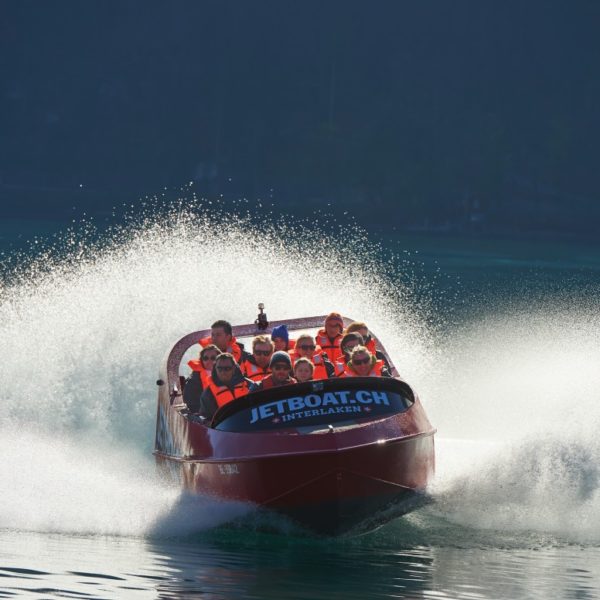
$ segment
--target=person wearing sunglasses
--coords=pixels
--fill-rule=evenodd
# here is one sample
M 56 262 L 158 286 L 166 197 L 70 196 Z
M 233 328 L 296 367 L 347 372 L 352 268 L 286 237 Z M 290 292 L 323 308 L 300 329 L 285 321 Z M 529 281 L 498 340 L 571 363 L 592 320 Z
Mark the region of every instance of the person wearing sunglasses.
M 314 366 L 313 379 L 326 379 L 335 376 L 335 368 L 329 359 L 326 353 L 321 351 L 321 349 L 317 346 L 313 337 L 307 334 L 302 334 L 297 338 L 294 353 L 294 359 L 307 358 Z
M 184 386 L 183 395 L 184 402 L 191 413 L 197 413 L 200 405 L 200 397 L 203 391 L 207 387 L 210 376 L 217 357 L 221 352 L 217 346 L 211 344 L 201 349 L 199 358 L 188 361 L 188 365 L 192 370 L 191 375 L 187 378 Z
M 269 366 L 271 370 L 271 374 L 265 377 L 257 386 L 256 390 L 264 390 L 276 387 L 298 383 L 291 375 L 292 369 L 292 362 L 289 354 L 283 351 L 276 351 L 271 357 Z
M 364 342 L 360 344 L 365 346 L 378 360 L 382 360 L 389 372 L 391 369 L 387 357 L 380 351 L 376 349 L 376 344 L 365 322 L 355 321 L 348 326 L 345 331 L 346 335 L 353 333 L 358 333 L 362 338 Z M 343 338 L 342 340 L 342 347 L 343 345 Z
M 244 377 L 232 353 L 222 353 L 217 356 L 207 387 L 202 393 L 200 400 L 200 404 L 199 415 L 210 421 L 218 409 L 228 403 L 247 394 L 255 389 L 256 385 L 251 380 Z
M 346 368 L 346 364 L 350 361 L 352 350 L 359 345 L 363 346 L 364 345 L 362 336 L 358 333 L 353 332 L 347 333 L 341 338 L 340 347 L 343 353 L 341 357 L 336 361 L 335 366 L 336 375 L 339 376 L 343 374 Z
M 242 373 L 249 379 L 257 383 L 261 381 L 271 372 L 269 368 L 269 362 L 274 350 L 274 346 L 272 341 L 267 336 L 259 335 L 254 338 L 252 342 L 252 347 L 253 351 L 252 356 L 247 358 L 241 365 Z
M 383 361 L 379 360 L 364 346 L 358 345 L 351 351 L 350 359 L 347 363 L 343 377 L 359 377 L 382 376 L 390 377 L 390 375 Z

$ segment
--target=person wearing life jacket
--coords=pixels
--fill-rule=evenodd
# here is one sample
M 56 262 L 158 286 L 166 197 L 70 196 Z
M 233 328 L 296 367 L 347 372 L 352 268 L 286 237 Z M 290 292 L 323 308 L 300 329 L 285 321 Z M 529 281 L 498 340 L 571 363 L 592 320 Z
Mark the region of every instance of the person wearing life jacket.
M 294 359 L 306 358 L 314 364 L 313 380 L 326 379 L 335 376 L 335 368 L 329 359 L 326 353 L 321 351 L 316 345 L 313 337 L 307 334 L 302 334 L 297 339 L 294 354 Z
M 273 328 L 271 332 L 271 341 L 273 342 L 275 351 L 280 351 L 282 350 L 289 353 L 294 349 L 296 341 L 289 338 L 289 334 L 287 325 L 283 324 Z
M 364 345 L 362 335 L 357 332 L 351 332 L 345 334 L 342 338 L 340 345 L 343 353 L 341 357 L 336 361 L 335 365 L 336 375 L 339 376 L 345 372 L 346 365 L 350 359 L 352 351 L 356 346 Z
M 191 413 L 197 413 L 200 406 L 200 397 L 204 389 L 207 388 L 213 367 L 217 357 L 221 352 L 216 345 L 210 344 L 200 351 L 199 358 L 188 361 L 188 365 L 193 371 L 186 380 L 183 392 L 183 399 L 188 408 Z
M 266 376 L 271 373 L 269 366 L 270 359 L 273 353 L 274 349 L 272 341 L 266 335 L 259 335 L 254 338 L 252 342 L 253 354 L 241 364 L 241 369 L 244 376 L 256 383 L 260 382 Z
M 221 352 L 227 352 L 232 354 L 239 365 L 251 355 L 244 350 L 243 344 L 237 342 L 235 338 L 232 334 L 232 326 L 228 321 L 222 320 L 218 320 L 211 325 L 211 336 L 199 340 L 200 345 L 204 347 L 213 344 L 217 346 Z
M 210 377 L 207 387 L 203 392 L 200 398 L 200 408 L 199 412 L 200 416 L 210 420 L 218 409 L 228 403 L 247 394 L 255 389 L 255 384 L 250 380 L 244 377 L 233 355 L 229 353 L 221 353 L 217 358 Z
M 272 355 L 269 366 L 271 370 L 271 374 L 265 377 L 257 386 L 256 390 L 265 390 L 273 388 L 297 383 L 296 379 L 291 377 L 292 367 L 292 362 L 289 354 L 283 351 L 277 351 Z
M 298 383 L 303 383 L 308 381 L 313 380 L 313 374 L 315 368 L 313 364 L 309 359 L 304 357 L 299 357 L 294 363 L 293 374 L 294 372 L 294 377 Z
M 355 332 L 360 334 L 364 341 L 363 345 L 368 348 L 371 354 L 375 355 L 378 360 L 383 360 L 385 365 L 389 371 L 391 371 L 388 359 L 387 358 L 384 353 L 376 349 L 376 345 L 375 341 L 372 337 L 367 325 L 365 322 L 355 321 L 348 326 L 345 331 L 346 334 Z
M 342 353 L 340 346 L 344 324 L 341 315 L 333 311 L 326 317 L 323 328 L 319 330 L 316 336 L 316 342 L 320 347 L 322 351 L 326 353 L 331 363 L 335 363 Z
M 384 362 L 376 359 L 365 346 L 358 345 L 352 351 L 351 357 L 346 366 L 343 377 L 363 377 L 380 376 L 391 377 L 385 366 Z

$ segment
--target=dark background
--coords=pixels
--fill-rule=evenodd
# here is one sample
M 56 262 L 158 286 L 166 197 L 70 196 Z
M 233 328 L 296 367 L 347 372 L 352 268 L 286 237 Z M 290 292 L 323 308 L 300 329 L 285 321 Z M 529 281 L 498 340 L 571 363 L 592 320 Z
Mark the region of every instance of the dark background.
M 278 207 L 302 213 L 331 203 L 336 211 L 351 211 L 369 225 L 406 229 L 521 235 L 534 233 L 594 237 L 600 229 L 600 170 L 597 159 L 600 128 L 600 1 L 567 2 L 435 1 L 187 1 L 0 1 L 0 217 L 68 218 L 74 209 L 104 216 L 116 205 L 190 183 L 199 195 L 269 199 Z

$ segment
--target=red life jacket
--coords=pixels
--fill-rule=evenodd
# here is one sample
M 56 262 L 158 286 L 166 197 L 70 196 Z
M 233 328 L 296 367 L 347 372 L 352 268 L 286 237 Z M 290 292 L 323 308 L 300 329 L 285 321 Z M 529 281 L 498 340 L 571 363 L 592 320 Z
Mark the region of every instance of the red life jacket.
M 331 342 L 325 330 L 321 328 L 315 337 L 317 345 L 321 347 L 321 350 L 325 352 L 329 359 L 333 364 L 339 357 L 343 355 L 340 345 L 342 335 L 340 332 Z
M 263 380 L 263 379 L 272 372 L 268 368 L 264 369 L 249 361 L 245 361 L 242 365 L 242 372 L 244 376 L 251 380 L 255 382 L 259 382 Z
M 235 337 L 232 338 L 229 345 L 225 351 L 232 354 L 239 365 L 239 363 L 242 357 L 242 349 L 238 344 Z M 203 347 L 205 347 L 213 343 L 211 337 L 206 337 L 199 340 L 199 344 Z
M 372 355 L 375 355 L 376 351 L 376 346 L 375 341 L 372 337 L 368 342 L 363 345 L 370 351 Z
M 232 388 L 225 386 L 217 386 L 211 378 L 207 385 L 210 388 L 213 395 L 219 408 L 235 399 L 239 398 L 248 394 L 249 391 L 247 382 L 243 380 L 237 384 Z
M 384 360 L 377 360 L 374 364 L 370 372 L 366 376 L 370 377 L 373 376 L 382 376 L 382 369 L 385 365 Z M 355 372 L 347 365 L 346 366 L 343 375 L 340 376 L 345 377 L 358 377 L 359 375 Z
M 286 383 L 279 386 L 275 386 L 272 378 L 272 374 L 268 375 L 262 380 L 260 389 L 263 390 L 270 389 L 276 387 L 282 387 L 283 385 L 287 385 L 296 384 L 297 380 L 291 377 L 289 379 Z
M 208 381 L 211 376 L 211 370 L 206 370 L 202 364 L 201 360 L 197 359 L 193 359 L 188 361 L 188 365 L 193 371 L 198 372 L 201 380 L 202 385 L 202 389 L 206 389 L 208 385 Z
M 344 374 L 346 367 L 346 361 L 347 363 L 345 356 L 341 355 L 343 356 L 337 360 L 334 364 L 335 371 L 334 373 L 336 377 L 340 377 L 345 375 Z
M 314 366 L 313 377 L 314 380 L 324 379 L 328 379 L 329 375 L 327 371 L 323 357 L 321 354 L 314 354 L 313 357 L 312 362 Z

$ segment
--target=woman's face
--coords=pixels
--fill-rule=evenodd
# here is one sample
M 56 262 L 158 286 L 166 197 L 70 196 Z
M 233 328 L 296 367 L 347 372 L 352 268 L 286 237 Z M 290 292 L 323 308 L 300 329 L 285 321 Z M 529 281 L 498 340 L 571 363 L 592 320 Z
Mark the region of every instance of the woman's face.
M 316 347 L 314 340 L 308 338 L 304 338 L 297 342 L 295 349 L 298 356 L 302 357 L 306 357 L 312 360 Z
M 282 338 L 276 337 L 271 339 L 274 345 L 275 349 L 275 351 L 285 351 L 287 346 L 287 342 Z
M 201 359 L 204 368 L 211 371 L 218 355 L 216 351 L 212 350 L 208 350 Z
M 312 377 L 312 371 L 309 365 L 301 363 L 295 366 L 294 373 L 294 377 L 300 382 L 304 382 L 310 380 Z

